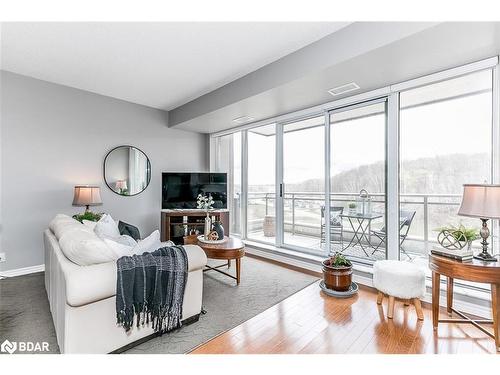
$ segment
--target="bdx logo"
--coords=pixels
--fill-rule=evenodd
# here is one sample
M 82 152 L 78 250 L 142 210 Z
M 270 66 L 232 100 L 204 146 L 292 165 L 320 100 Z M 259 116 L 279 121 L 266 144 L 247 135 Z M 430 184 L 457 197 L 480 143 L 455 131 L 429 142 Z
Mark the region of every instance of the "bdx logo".
M 0 346 L 0 351 L 6 353 L 12 354 L 17 351 L 22 352 L 49 352 L 49 342 L 41 342 L 43 343 L 38 342 L 34 343 L 35 342 L 10 342 L 9 340 L 5 340 Z

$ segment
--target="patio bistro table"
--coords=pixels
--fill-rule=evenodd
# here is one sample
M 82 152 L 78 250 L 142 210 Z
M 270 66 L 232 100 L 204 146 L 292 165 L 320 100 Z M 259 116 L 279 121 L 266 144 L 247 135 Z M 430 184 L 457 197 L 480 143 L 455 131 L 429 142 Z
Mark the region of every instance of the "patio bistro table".
M 383 217 L 383 215 L 378 213 L 364 214 L 354 214 L 345 213 L 338 215 L 342 218 L 347 218 L 353 231 L 353 236 L 350 241 L 349 244 L 342 249 L 343 253 L 347 248 L 352 247 L 359 245 L 367 257 L 370 257 L 365 249 L 373 248 L 369 236 L 369 230 L 372 220 L 377 219 Z M 363 237 L 368 245 L 363 245 L 362 243 Z

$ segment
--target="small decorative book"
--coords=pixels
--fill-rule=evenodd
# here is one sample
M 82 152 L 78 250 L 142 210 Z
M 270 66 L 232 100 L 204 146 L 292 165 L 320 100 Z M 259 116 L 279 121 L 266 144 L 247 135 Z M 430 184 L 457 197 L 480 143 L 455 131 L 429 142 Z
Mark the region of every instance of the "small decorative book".
M 457 250 L 452 250 L 439 246 L 434 246 L 431 251 L 432 254 L 451 258 L 452 259 L 460 261 L 467 261 L 472 260 L 473 256 L 473 255 L 472 251 L 467 249 Z

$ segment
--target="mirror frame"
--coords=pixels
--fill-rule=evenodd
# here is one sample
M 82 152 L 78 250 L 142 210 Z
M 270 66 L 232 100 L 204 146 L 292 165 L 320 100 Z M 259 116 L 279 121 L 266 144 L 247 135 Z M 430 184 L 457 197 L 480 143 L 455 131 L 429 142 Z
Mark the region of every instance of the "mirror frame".
M 138 195 L 144 192 L 148 187 L 151 181 L 152 177 L 152 169 L 151 162 L 147 154 L 136 146 L 128 145 L 120 145 L 113 148 L 107 152 L 103 162 L 103 178 L 106 185 L 112 192 L 119 196 L 124 197 L 130 197 Z M 147 168 L 149 171 L 149 179 L 147 180 L 147 184 L 144 189 L 137 193 L 127 195 L 121 194 L 115 191 L 108 183 L 106 179 L 106 162 L 108 157 L 113 151 L 122 147 L 126 147 L 133 148 L 139 151 L 146 157 L 147 161 Z

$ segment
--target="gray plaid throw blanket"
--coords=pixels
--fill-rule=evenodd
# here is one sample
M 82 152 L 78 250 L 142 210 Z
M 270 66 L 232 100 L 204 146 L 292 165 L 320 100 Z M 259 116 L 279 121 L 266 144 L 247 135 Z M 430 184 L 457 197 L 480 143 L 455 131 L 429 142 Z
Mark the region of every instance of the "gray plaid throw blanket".
M 137 316 L 137 325 L 151 322 L 154 330 L 161 333 L 167 332 L 181 326 L 183 299 L 188 269 L 187 255 L 183 246 L 173 246 L 159 249 L 151 253 L 145 253 L 141 255 L 125 256 L 117 260 L 117 280 L 116 301 L 117 323 L 123 326 L 127 332 L 133 325 L 134 316 Z

